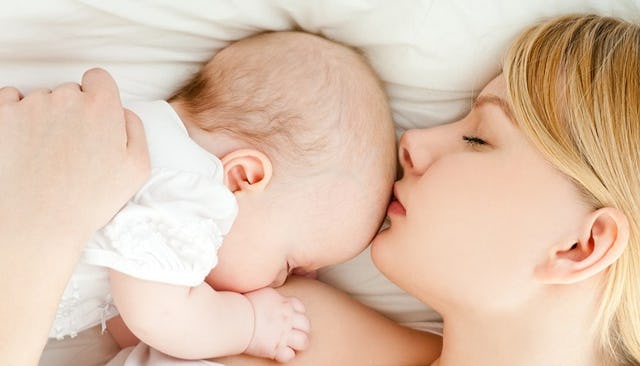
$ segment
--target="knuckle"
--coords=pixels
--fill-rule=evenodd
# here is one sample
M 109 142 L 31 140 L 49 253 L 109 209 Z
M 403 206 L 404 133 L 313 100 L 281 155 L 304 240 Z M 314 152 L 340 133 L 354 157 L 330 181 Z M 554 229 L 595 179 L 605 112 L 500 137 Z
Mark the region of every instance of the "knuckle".
M 122 108 L 119 100 L 117 96 L 108 89 L 97 89 L 92 92 L 89 96 L 90 100 L 99 108 L 104 108 L 107 112 L 112 113 L 122 113 Z
M 86 94 L 86 96 L 88 103 L 95 105 L 100 105 L 104 103 L 105 97 L 105 93 L 100 89 L 96 89 L 98 90 L 95 90 L 90 93 Z
M 21 94 L 17 88 L 9 86 L 5 87 L 0 88 L 0 95 L 4 96 L 13 97 L 19 97 Z
M 33 96 L 33 94 L 38 95 L 47 95 L 51 93 L 51 89 L 47 88 L 36 88 L 38 89 L 34 89 L 31 93 Z
M 68 88 L 63 88 L 61 89 L 56 89 L 53 93 L 53 97 L 57 102 L 61 102 L 67 104 L 71 103 L 74 98 L 75 98 L 77 94 L 78 93 Z
M 35 89 L 30 92 L 26 95 L 24 99 L 31 100 L 37 99 L 41 99 L 44 97 L 45 93 L 44 89 L 40 89 Z
M 54 92 L 59 92 L 63 91 L 68 92 L 79 93 L 80 89 L 79 84 L 71 82 L 67 82 L 69 83 L 65 83 L 61 84 L 54 89 Z

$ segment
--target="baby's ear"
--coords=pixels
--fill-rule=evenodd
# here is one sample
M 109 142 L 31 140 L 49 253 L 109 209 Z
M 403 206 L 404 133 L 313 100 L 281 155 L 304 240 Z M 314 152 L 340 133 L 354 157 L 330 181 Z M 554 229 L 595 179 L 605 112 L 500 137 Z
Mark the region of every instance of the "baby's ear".
M 221 158 L 224 170 L 224 180 L 225 184 L 231 191 L 235 193 L 239 191 L 251 191 L 264 190 L 272 178 L 273 173 L 272 164 L 269 158 L 262 152 L 252 149 L 239 149 L 231 152 Z
M 587 279 L 605 270 L 617 260 L 626 248 L 629 238 L 629 224 L 626 215 L 616 208 L 606 207 L 597 210 L 588 215 L 584 222 L 582 232 L 576 240 L 556 245 L 552 250 L 544 263 L 536 268 L 535 276 L 541 283 L 550 284 L 571 284 Z

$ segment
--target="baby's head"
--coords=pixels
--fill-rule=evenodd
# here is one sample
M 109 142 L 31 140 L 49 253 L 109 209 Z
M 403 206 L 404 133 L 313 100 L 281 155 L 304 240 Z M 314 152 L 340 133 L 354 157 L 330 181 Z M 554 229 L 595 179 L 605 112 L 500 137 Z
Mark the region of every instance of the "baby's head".
M 351 258 L 365 248 L 375 234 L 384 216 L 395 174 L 395 135 L 387 99 L 379 81 L 362 56 L 352 49 L 317 36 L 298 32 L 264 33 L 235 43 L 220 52 L 184 87 L 170 101 L 185 123 L 192 138 L 223 161 L 226 183 L 238 200 L 239 214 L 219 253 L 220 261 L 207 280 L 217 289 L 244 292 L 267 286 L 279 286 L 293 269 L 307 272 Z

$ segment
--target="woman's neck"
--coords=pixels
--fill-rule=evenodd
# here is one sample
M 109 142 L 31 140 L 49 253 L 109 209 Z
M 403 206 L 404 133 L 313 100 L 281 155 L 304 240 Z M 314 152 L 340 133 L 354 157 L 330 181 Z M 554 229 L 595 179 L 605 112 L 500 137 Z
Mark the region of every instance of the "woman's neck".
M 584 301 L 590 292 L 557 287 L 552 289 L 548 289 L 535 301 L 528 302 L 527 308 L 520 309 L 509 314 L 503 311 L 490 315 L 472 310 L 460 311 L 445 315 L 443 347 L 441 358 L 432 365 L 436 366 L 506 366 L 517 365 L 521 366 L 558 365 L 566 366 L 577 365 L 582 366 L 599 365 L 595 337 L 590 330 L 596 311 L 595 301 Z

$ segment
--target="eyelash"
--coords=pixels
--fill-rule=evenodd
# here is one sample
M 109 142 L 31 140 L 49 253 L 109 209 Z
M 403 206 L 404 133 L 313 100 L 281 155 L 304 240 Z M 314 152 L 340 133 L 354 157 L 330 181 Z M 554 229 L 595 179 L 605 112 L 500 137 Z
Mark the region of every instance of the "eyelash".
M 476 136 L 463 136 L 462 139 L 467 143 L 470 145 L 475 146 L 486 145 L 487 143 L 486 141 Z

